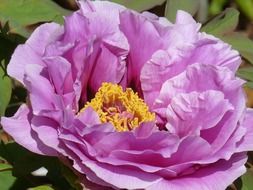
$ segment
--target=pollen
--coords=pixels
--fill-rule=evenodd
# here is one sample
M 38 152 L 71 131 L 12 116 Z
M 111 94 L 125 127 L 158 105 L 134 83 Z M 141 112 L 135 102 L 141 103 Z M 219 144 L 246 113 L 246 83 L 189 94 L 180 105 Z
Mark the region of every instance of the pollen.
M 112 123 L 116 130 L 120 132 L 126 131 L 130 131 L 138 127 L 141 123 L 155 120 L 155 114 L 150 112 L 148 107 L 142 99 L 137 96 L 139 95 L 131 90 L 133 89 L 127 88 L 124 92 L 122 87 L 116 84 L 108 83 L 102 83 L 102 86 L 98 90 L 93 99 L 85 105 L 81 112 L 88 107 L 92 107 L 98 114 L 102 123 L 106 123 L 108 122 Z

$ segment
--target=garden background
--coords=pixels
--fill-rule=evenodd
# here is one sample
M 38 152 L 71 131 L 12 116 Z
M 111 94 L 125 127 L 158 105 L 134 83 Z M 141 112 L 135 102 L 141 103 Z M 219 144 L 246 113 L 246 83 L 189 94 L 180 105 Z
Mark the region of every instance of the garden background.
M 112 0 L 115 2 L 140 12 L 148 10 L 159 16 L 165 16 L 173 23 L 177 10 L 185 10 L 193 15 L 196 20 L 202 24 L 201 31 L 211 34 L 219 38 L 232 45 L 232 47 L 240 52 L 243 60 L 241 67 L 236 74 L 247 81 L 244 88 L 248 97 L 248 106 L 253 108 L 253 12 L 253 0 L 166 0 Z M 62 24 L 64 15 L 68 15 L 77 8 L 75 0 L 0 0 L 0 100 L 0 116 L 11 116 L 15 113 L 19 106 L 27 100 L 27 94 L 25 89 L 16 81 L 7 76 L 6 68 L 13 52 L 17 45 L 24 43 L 34 29 L 42 23 L 54 21 Z M 23 189 L 44 190 L 57 189 L 61 190 L 74 189 L 80 189 L 75 176 L 69 169 L 64 166 L 55 158 L 38 156 L 26 150 L 15 143 L 12 140 L 0 127 L 0 190 L 16 190 Z M 249 190 L 253 189 L 253 153 L 249 153 L 249 159 L 246 165 L 248 169 L 247 173 L 235 181 L 228 189 L 236 189 Z M 46 176 L 40 176 L 32 173 L 43 166 L 48 170 Z

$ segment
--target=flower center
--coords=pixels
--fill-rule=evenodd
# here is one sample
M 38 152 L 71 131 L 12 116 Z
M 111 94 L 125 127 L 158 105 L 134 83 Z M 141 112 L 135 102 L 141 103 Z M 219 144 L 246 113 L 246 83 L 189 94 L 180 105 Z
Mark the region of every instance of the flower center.
M 134 93 L 132 89 L 128 88 L 124 92 L 122 87 L 116 84 L 108 83 L 102 83 L 102 85 L 99 89 L 94 98 L 89 102 L 88 101 L 81 111 L 85 109 L 90 106 L 97 112 L 99 116 L 102 123 L 111 122 L 117 131 L 129 131 L 139 126 L 143 122 L 153 121 L 155 118 L 155 114 L 149 111 L 148 107 L 142 99 L 138 97 L 137 93 Z

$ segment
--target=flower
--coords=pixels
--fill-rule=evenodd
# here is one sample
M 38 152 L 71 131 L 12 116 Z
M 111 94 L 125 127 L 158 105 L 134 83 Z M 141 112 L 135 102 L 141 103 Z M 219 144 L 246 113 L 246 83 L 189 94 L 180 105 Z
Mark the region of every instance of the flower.
M 200 24 L 196 23 L 188 13 L 179 10 L 174 24 L 147 12 L 140 14 L 119 5 L 104 1 L 79 1 L 80 10 L 65 18 L 64 27 L 54 23 L 43 24 L 36 29 L 26 43 L 17 47 L 8 66 L 8 74 L 22 83 L 28 89 L 30 104 L 23 104 L 12 118 L 1 117 L 1 125 L 17 142 L 31 151 L 40 154 L 60 157 L 68 160 L 69 164 L 80 175 L 81 183 L 92 188 L 121 189 L 162 189 L 223 190 L 245 171 L 246 151 L 253 150 L 253 110 L 245 108 L 245 97 L 242 87 L 243 81 L 234 75 L 241 61 L 237 51 L 231 49 L 231 46 L 210 35 L 199 32 Z

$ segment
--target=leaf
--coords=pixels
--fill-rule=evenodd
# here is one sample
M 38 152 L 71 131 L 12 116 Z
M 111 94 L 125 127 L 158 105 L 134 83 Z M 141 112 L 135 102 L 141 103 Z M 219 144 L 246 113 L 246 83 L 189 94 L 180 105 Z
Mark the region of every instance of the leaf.
M 125 6 L 131 9 L 133 9 L 140 12 L 143 11 L 148 10 L 156 6 L 161 5 L 166 1 L 164 0 L 111 0 L 111 1 Z
M 34 187 L 32 188 L 27 189 L 29 190 L 55 190 L 53 188 L 47 185 L 43 185 L 41 186 Z
M 22 43 L 26 40 L 17 35 L 12 34 L 8 34 L 9 28 L 9 24 L 7 23 L 2 27 L 0 24 L 0 62 L 4 61 L 5 65 L 4 66 L 6 67 L 8 62 L 11 57 L 12 54 L 19 43 Z
M 253 188 L 253 179 L 252 181 L 253 177 L 253 173 L 252 169 L 248 169 L 248 171 L 241 177 L 242 179 L 243 184 L 242 189 L 243 190 L 252 190 Z
M 12 168 L 12 166 L 8 164 L 4 163 L 0 163 L 0 172 L 6 171 L 7 170 L 11 170 Z
M 1 0 L 0 7 L 0 21 L 3 25 L 4 24 L 9 21 L 10 28 L 10 32 L 13 33 L 17 33 L 22 35 L 23 36 L 28 37 L 29 35 L 30 29 L 33 25 L 40 24 L 44 22 L 54 21 L 56 22 L 60 22 L 60 24 L 63 20 L 62 16 L 70 13 L 66 10 L 62 8 L 52 1 L 50 0 L 39 0 L 41 1 L 35 0 Z
M 214 15 L 219 14 L 223 9 L 224 6 L 227 2 L 227 0 L 213 0 L 210 2 L 209 11 L 211 15 Z
M 243 57 L 248 61 L 249 61 L 249 63 L 253 64 L 253 41 L 251 40 L 246 36 L 240 33 L 234 32 L 232 33 L 221 37 L 222 40 L 230 44 L 234 49 L 238 50 Z
M 243 13 L 251 20 L 253 20 L 253 10 L 252 12 L 253 6 L 253 1 L 251 0 L 242 0 L 244 1 L 240 0 L 235 0 L 236 2 L 236 3 L 242 12 Z
M 5 73 L 2 67 L 0 67 L 0 88 L 1 86 L 0 95 L 0 116 L 4 115 L 6 109 L 9 103 L 11 96 L 12 87 L 11 86 L 11 81 L 9 77 L 5 75 Z
M 13 176 L 11 171 L 3 171 L 5 172 L 0 172 L 0 178 L 1 190 L 10 190 L 11 188 L 14 184 L 16 180 L 16 177 Z
M 211 34 L 219 38 L 229 44 L 235 49 L 239 51 L 242 56 L 243 57 L 252 64 L 253 64 L 253 41 L 251 40 L 246 36 L 242 34 L 237 32 L 232 32 L 234 31 L 238 23 L 239 16 L 239 12 L 235 9 L 231 8 L 227 8 L 224 12 L 217 16 L 209 22 L 202 27 L 201 31 L 204 32 Z
M 211 34 L 218 37 L 223 36 L 223 35 L 233 31 L 236 27 L 238 23 L 239 19 L 239 13 L 236 9 L 232 8 L 227 8 L 227 9 L 207 23 L 201 28 L 201 31 L 204 32 Z
M 57 158 L 53 157 L 44 156 L 38 155 L 27 150 L 16 143 L 12 142 L 5 144 L 2 142 L 0 142 L 0 156 L 6 160 L 7 162 L 11 164 L 13 168 L 12 171 L 13 174 L 17 179 L 13 185 L 17 189 L 26 189 L 29 187 L 35 187 L 40 185 L 44 185 L 46 179 L 46 184 L 52 184 L 52 186 L 62 190 L 72 190 L 70 185 L 63 176 L 61 169 L 61 164 Z M 31 175 L 31 171 L 32 172 L 42 167 L 44 167 L 49 171 L 45 177 L 40 177 Z
M 183 10 L 190 13 L 191 15 L 195 15 L 197 12 L 199 8 L 200 1 L 203 1 L 201 0 L 167 0 L 165 11 L 165 17 L 166 17 L 172 22 L 174 22 L 176 17 L 177 10 Z
M 253 81 L 253 67 L 248 68 L 247 66 L 247 68 L 245 67 L 241 68 L 237 71 L 237 76 L 238 76 L 243 79 L 250 81 Z
M 244 85 L 247 87 L 253 89 L 253 82 L 248 82 Z M 253 95 L 252 93 L 252 97 L 253 99 Z M 252 107 L 251 105 L 250 107 Z M 252 102 L 253 102 L 253 101 L 252 100 Z M 252 103 L 252 105 L 253 105 L 253 104 Z

